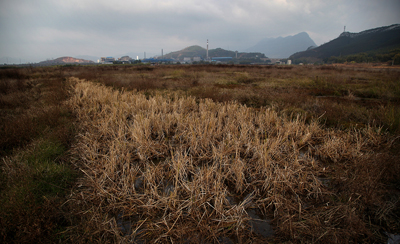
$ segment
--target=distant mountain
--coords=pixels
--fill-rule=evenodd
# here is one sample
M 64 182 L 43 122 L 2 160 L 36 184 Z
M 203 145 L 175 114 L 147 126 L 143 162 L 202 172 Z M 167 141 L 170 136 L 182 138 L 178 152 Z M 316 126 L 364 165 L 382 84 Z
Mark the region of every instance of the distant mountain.
M 305 50 L 308 48 L 317 46 L 313 40 L 309 36 L 306 32 L 302 32 L 293 36 L 273 38 L 268 38 L 264 39 L 259 42 L 254 46 L 245 51 L 259 52 L 264 53 L 267 57 L 272 58 L 287 58 L 291 55 L 297 52 Z
M 71 57 L 60 57 L 56 59 L 43 61 L 38 63 L 38 64 L 43 65 L 49 65 L 66 64 L 83 64 L 94 63 L 94 61 L 82 59 L 79 59 Z
M 311 62 L 321 61 L 324 59 L 334 56 L 343 56 L 360 53 L 361 52 L 371 52 L 379 50 L 388 50 L 400 47 L 400 23 L 388 26 L 371 29 L 357 33 L 344 32 L 337 38 L 316 48 L 293 54 L 289 59 L 300 60 Z
M 164 58 L 181 60 L 182 61 L 185 57 L 189 57 L 191 58 L 196 57 L 200 57 L 204 59 L 207 57 L 207 50 L 201 46 L 195 45 L 183 49 L 179 51 L 172 52 L 165 55 L 164 54 Z M 243 59 L 262 58 L 266 58 L 264 54 L 260 53 L 253 52 L 253 53 L 238 52 L 227 50 L 221 48 L 218 48 L 214 49 L 209 49 L 209 50 L 208 54 L 209 58 L 218 57 L 229 57 L 236 58 L 236 54 L 238 59 Z

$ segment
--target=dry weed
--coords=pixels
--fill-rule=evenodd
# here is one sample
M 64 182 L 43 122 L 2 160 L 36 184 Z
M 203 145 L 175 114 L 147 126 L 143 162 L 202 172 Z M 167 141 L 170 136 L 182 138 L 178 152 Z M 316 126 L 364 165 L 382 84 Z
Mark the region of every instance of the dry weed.
M 368 201 L 368 194 L 363 187 L 377 192 L 366 184 L 360 186 L 354 175 L 363 162 L 371 162 L 367 171 L 378 168 L 372 159 L 377 156 L 374 149 L 385 142 L 381 134 L 372 130 L 344 132 L 322 128 L 317 121 L 306 122 L 301 116 L 280 116 L 270 108 L 252 109 L 234 102 L 216 103 L 209 99 L 198 99 L 173 95 L 156 95 L 149 97 L 135 91 L 117 91 L 98 84 L 77 80 L 69 103 L 77 117 L 80 130 L 74 152 L 77 164 L 86 175 L 82 180 L 80 190 L 71 196 L 72 202 L 82 210 L 83 226 L 79 237 L 103 239 L 111 238 L 119 242 L 143 241 L 166 242 L 180 242 L 187 241 L 216 243 L 226 241 L 240 242 L 248 238 L 255 240 L 264 240 L 272 237 L 256 231 L 251 211 L 258 211 L 258 218 L 272 218 L 277 240 L 329 242 L 376 240 L 365 221 L 363 207 Z M 383 220 L 389 215 L 380 210 L 378 219 Z M 353 195 L 343 188 L 350 185 L 354 191 Z M 173 75 L 184 76 L 187 71 L 180 71 Z M 380 183 L 378 175 L 370 181 Z M 252 226 L 253 232 L 246 231 Z M 346 169 L 345 173 L 337 171 Z

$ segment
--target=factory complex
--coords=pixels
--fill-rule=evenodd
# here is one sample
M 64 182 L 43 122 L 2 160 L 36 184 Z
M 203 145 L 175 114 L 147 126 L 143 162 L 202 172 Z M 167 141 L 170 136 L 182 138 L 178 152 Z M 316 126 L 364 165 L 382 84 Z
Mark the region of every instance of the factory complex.
M 207 42 L 207 49 L 200 46 L 190 46 L 180 51 L 174 52 L 164 55 L 163 49 L 161 49 L 161 55 L 148 58 L 146 58 L 146 52 L 144 52 L 144 58 L 140 60 L 138 55 L 136 59 L 128 56 L 122 56 L 121 58 L 107 57 L 101 57 L 98 63 L 105 64 L 133 64 L 140 63 L 163 64 L 186 64 L 211 63 L 234 64 L 268 64 L 272 62 L 272 60 L 268 58 L 262 53 L 244 53 L 242 52 L 225 50 L 220 48 L 209 50 L 208 39 Z

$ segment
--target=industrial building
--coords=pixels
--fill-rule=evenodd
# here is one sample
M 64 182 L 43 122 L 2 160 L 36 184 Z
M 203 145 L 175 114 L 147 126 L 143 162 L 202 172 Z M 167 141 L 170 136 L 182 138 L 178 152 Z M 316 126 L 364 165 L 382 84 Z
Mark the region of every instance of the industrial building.
M 115 58 L 111 57 L 101 57 L 100 62 L 100 63 L 105 64 L 113 64 L 113 63 L 115 60 Z
M 213 62 L 217 62 L 226 63 L 233 60 L 233 58 L 231 57 L 212 57 L 211 60 Z
M 118 61 L 131 61 L 131 58 L 128 56 L 124 56 L 120 58 L 119 57 Z
M 157 64 L 164 63 L 175 63 L 175 60 L 173 59 L 161 59 L 150 58 L 146 59 L 143 59 L 142 62 L 145 63 Z

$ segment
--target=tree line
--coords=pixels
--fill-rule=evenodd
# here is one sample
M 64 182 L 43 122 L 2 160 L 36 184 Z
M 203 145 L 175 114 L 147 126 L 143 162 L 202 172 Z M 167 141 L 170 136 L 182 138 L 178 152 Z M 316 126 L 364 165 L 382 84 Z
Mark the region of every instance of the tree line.
M 338 56 L 332 56 L 323 60 L 326 63 L 344 63 L 349 62 L 362 63 L 381 62 L 385 63 L 385 62 L 391 65 L 399 65 L 400 63 L 400 48 L 396 48 L 398 49 L 393 49 L 387 52 L 382 52 L 366 53 L 364 52 L 350 55 L 342 56 L 336 57 Z

